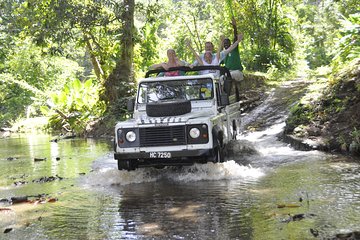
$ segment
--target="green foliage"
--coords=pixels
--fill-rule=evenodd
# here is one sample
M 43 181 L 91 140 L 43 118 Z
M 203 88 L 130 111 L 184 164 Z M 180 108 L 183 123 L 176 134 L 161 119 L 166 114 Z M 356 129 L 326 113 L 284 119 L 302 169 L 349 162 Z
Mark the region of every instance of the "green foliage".
M 157 16 L 160 23 L 156 33 L 159 38 L 159 45 L 157 50 L 157 54 L 159 57 L 158 61 L 166 59 L 166 50 L 172 48 L 176 50 L 178 57 L 189 62 L 193 62 L 193 55 L 186 46 L 185 39 L 190 39 L 196 51 L 203 52 L 204 43 L 207 41 L 213 41 L 215 46 L 217 46 L 220 35 L 225 34 L 219 30 L 223 28 L 223 16 L 221 11 L 216 14 L 213 14 L 213 9 L 222 9 L 224 4 L 220 1 L 210 0 L 212 1 L 200 0 L 195 1 L 180 1 L 174 4 L 170 1 L 162 1 L 161 8 Z M 170 11 L 172 14 L 168 15 Z
M 244 42 L 246 46 L 243 56 L 244 63 L 247 69 L 266 72 L 269 67 L 273 65 L 282 70 L 288 69 L 292 64 L 293 56 L 294 58 L 295 43 L 290 31 L 291 25 L 291 21 L 283 10 L 287 7 L 283 6 L 281 1 L 273 0 L 259 1 L 247 0 L 237 9 L 241 10 L 235 14 L 242 17 L 239 25 L 239 29 L 244 32 L 245 36 Z
M 290 132 L 294 130 L 297 126 L 302 125 L 306 125 L 314 118 L 314 114 L 313 110 L 314 110 L 313 106 L 309 104 L 305 104 L 297 103 L 297 104 L 293 106 L 290 110 L 290 114 L 287 120 L 286 121 L 287 127 L 287 131 Z
M 30 39 L 26 39 L 23 41 L 18 41 L 17 45 L 12 54 L 8 56 L 8 60 L 6 63 L 7 71 L 16 74 L 17 78 L 25 81 L 32 86 L 40 90 L 45 91 L 49 89 L 56 89 L 64 85 L 68 79 L 74 78 L 82 70 L 76 62 L 66 59 L 66 58 L 48 55 L 43 55 L 43 50 L 31 43 Z
M 161 14 L 162 6 L 156 2 L 157 3 L 147 5 L 138 3 L 137 6 L 137 12 L 136 17 L 141 20 L 142 24 L 139 27 L 139 33 L 137 37 L 134 52 L 134 62 L 136 70 L 137 70 L 135 74 L 139 76 L 141 72 L 141 78 L 148 67 L 158 60 L 159 49 L 157 49 L 160 40 L 157 33 L 159 27 L 161 23 L 161 18 L 159 18 L 159 14 Z
M 337 66 L 341 63 L 347 62 L 359 57 L 360 55 L 360 13 L 352 14 L 347 18 L 340 19 L 341 27 L 339 31 L 339 38 L 336 45 L 334 53 L 334 57 L 333 66 Z
M 61 92 L 55 92 L 51 94 L 51 102 L 49 102 L 48 106 L 42 106 L 41 109 L 42 113 L 50 117 L 49 123 L 51 128 L 57 130 L 62 130 L 71 131 L 80 134 L 84 133 L 88 124 L 101 116 L 105 110 L 105 103 L 99 100 L 99 86 L 94 84 L 93 80 L 89 79 L 83 83 L 80 80 L 77 79 L 65 85 Z
M 358 1 L 350 0 L 342 1 L 319 1 L 313 4 L 305 4 L 305 3 L 294 5 L 295 12 L 297 16 L 298 25 L 297 26 L 299 47 L 302 47 L 301 51 L 305 53 L 305 58 L 308 62 L 309 68 L 314 69 L 331 64 L 337 66 L 342 62 L 350 60 L 359 55 L 359 49 L 358 51 L 359 42 L 358 38 L 359 34 L 359 30 L 358 13 L 360 9 Z
M 0 93 L 0 123 L 5 123 L 24 115 L 29 105 L 35 109 L 46 101 L 51 93 L 61 90 L 76 88 L 78 86 L 66 84 L 76 79 L 88 79 L 92 74 L 96 74 L 98 83 L 94 84 L 94 88 L 119 89 L 120 95 L 130 95 L 135 87 L 125 80 L 117 85 L 118 75 L 109 85 L 104 84 L 118 64 L 121 56 L 129 50 L 120 44 L 130 37 L 135 41 L 134 55 L 129 61 L 133 61 L 134 77 L 140 77 L 146 71 L 149 65 L 166 59 L 166 50 L 174 47 L 180 59 L 193 62 L 193 56 L 185 44 L 185 39 L 191 39 L 194 48 L 199 52 L 204 52 L 204 41 L 212 41 L 217 49 L 220 35 L 224 35 L 232 39 L 233 33 L 230 18 L 235 18 L 239 32 L 245 34 L 239 48 L 245 70 L 266 72 L 273 79 L 280 79 L 299 62 L 305 59 L 312 70 L 331 63 L 335 70 L 360 55 L 359 45 L 359 4 L 357 0 L 327 1 L 236 0 L 150 1 L 140 0 L 136 2 L 135 27 L 137 31 L 134 37 L 124 31 L 127 22 L 124 1 L 80 1 L 76 0 L 62 1 L 44 0 L 40 1 L 22 0 L 2 0 L 0 4 L 0 72 L 2 78 L 0 85 L 4 90 Z M 69 104 L 61 105 L 59 100 L 60 108 L 68 114 L 74 113 Z M 335 101 L 331 111 L 341 111 L 341 104 Z M 113 107 L 118 109 L 125 100 L 120 97 Z M 126 115 L 126 111 L 121 110 L 120 114 Z
M 0 110 L 0 124 L 8 126 L 12 122 L 20 117 L 25 116 L 26 106 L 32 103 L 30 98 L 31 92 L 28 90 L 24 90 L 16 83 L 14 78 L 11 74 L 7 74 L 3 73 L 4 74 L 0 74 L 0 87 L 2 90 L 0 93 L 0 103 L 1 101 Z
M 354 130 L 350 133 L 351 138 L 352 136 L 352 141 L 355 142 L 359 147 L 360 143 L 360 129 L 357 129 L 355 126 Z
M 40 105 L 47 100 L 47 96 L 49 92 L 62 88 L 66 82 L 80 75 L 82 70 L 77 63 L 63 57 L 47 55 L 43 54 L 42 49 L 34 45 L 28 38 L 22 41 L 18 39 L 16 46 L 11 50 L 7 56 L 7 60 L 4 64 L 4 73 L 1 74 L 1 83 L 3 91 L 0 94 L 0 98 L 2 103 L 0 109 L 0 124 L 6 124 L 22 117 L 29 116 L 29 107 L 36 109 L 33 114 L 38 115 L 39 104 Z

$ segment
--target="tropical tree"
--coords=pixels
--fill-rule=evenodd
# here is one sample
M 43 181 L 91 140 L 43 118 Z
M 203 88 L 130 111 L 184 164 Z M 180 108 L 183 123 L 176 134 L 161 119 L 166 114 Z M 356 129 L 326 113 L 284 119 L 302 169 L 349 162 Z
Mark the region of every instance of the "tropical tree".
M 13 37 L 17 36 L 19 40 L 24 39 L 28 36 L 31 37 L 33 43 L 40 47 L 43 55 L 60 56 L 80 62 L 85 63 L 90 62 L 99 83 L 103 86 L 102 99 L 107 101 L 110 110 L 113 104 L 116 105 L 119 99 L 127 96 L 131 94 L 132 70 L 133 42 L 134 28 L 133 24 L 134 4 L 134 0 L 124 1 L 89 1 L 85 2 L 81 1 L 31 0 L 14 1 L 10 0 L 6 0 L 2 5 L 7 7 L 6 13 L 2 19 L 6 26 L 5 32 L 11 32 L 15 33 Z M 85 67 L 84 76 L 79 78 L 87 78 L 89 74 L 88 68 Z M 27 82 L 31 85 L 35 82 Z M 89 61 L 83 60 L 88 57 Z
M 192 62 L 194 57 L 186 47 L 185 40 L 190 39 L 197 52 L 203 52 L 204 41 L 212 41 L 216 48 L 221 34 L 232 38 L 231 18 L 235 18 L 239 31 L 245 34 L 240 48 L 242 60 L 246 70 L 265 71 L 276 69 L 283 71 L 291 69 L 295 63 L 294 59 L 301 57 L 300 51 L 312 69 L 329 63 L 334 60 L 343 62 L 358 54 L 358 20 L 359 4 L 357 0 L 334 1 L 321 1 L 243 0 L 233 0 L 153 1 L 137 0 L 108 0 L 88 1 L 72 0 L 67 1 L 49 0 L 2 0 L 0 6 L 0 74 L 4 74 L 0 84 L 7 89 L 0 94 L 0 100 L 13 106 L 13 113 L 17 109 L 24 113 L 26 106 L 36 103 L 45 102 L 53 92 L 64 91 L 64 86 L 77 79 L 83 82 L 91 78 L 93 86 L 100 95 L 99 101 L 104 101 L 107 109 L 106 114 L 118 118 L 127 115 L 123 106 L 128 96 L 133 95 L 136 78 L 143 74 L 151 64 L 165 60 L 167 48 L 174 48 L 181 59 Z M 36 100 L 40 95 L 30 89 L 36 89 L 45 93 L 41 99 Z M 1 113 L 11 109 L 3 103 L 0 108 Z M 21 100 L 10 96 L 22 96 Z M 11 119 L 9 114 L 6 119 Z

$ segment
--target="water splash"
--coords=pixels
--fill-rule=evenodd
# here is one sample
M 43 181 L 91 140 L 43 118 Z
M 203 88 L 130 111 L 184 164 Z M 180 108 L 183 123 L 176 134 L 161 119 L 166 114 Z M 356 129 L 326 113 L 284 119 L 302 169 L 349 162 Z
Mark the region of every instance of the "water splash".
M 221 180 L 244 179 L 253 179 L 251 180 L 257 179 L 264 175 L 261 169 L 257 168 L 253 168 L 251 165 L 247 166 L 243 166 L 238 164 L 233 160 L 218 164 L 211 163 L 203 164 L 202 165 L 198 164 L 188 167 L 183 168 L 183 171 L 176 175 L 168 176 L 172 179 L 178 181 L 182 181 L 186 182 L 208 180 Z
M 261 169 L 250 166 L 243 166 L 238 164 L 233 160 L 222 163 L 218 163 L 196 164 L 191 166 L 179 167 L 167 167 L 163 169 L 147 168 L 141 168 L 134 171 L 120 171 L 114 168 L 106 168 L 98 169 L 88 174 L 84 180 L 86 185 L 95 186 L 124 185 L 152 182 L 161 180 L 165 180 L 177 182 L 207 181 L 218 180 L 231 180 L 236 179 L 255 180 L 263 176 L 265 174 Z

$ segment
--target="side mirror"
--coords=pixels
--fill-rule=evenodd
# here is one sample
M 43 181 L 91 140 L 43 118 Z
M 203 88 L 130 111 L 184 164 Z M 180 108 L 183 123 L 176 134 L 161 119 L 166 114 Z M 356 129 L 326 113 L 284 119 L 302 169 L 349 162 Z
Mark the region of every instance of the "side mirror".
M 230 101 L 229 100 L 229 95 L 225 93 L 221 93 L 220 96 L 220 106 L 225 106 L 229 105 Z
M 134 110 L 135 102 L 135 98 L 130 98 L 129 100 L 128 98 L 127 105 L 127 109 L 129 112 L 133 112 Z

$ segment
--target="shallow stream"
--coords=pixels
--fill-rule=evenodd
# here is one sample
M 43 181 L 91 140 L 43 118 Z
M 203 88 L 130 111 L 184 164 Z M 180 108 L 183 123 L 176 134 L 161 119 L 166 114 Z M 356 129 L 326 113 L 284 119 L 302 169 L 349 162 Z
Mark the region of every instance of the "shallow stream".
M 234 146 L 231 160 L 221 164 L 209 164 L 178 168 L 172 167 L 161 169 L 138 169 L 132 172 L 118 171 L 116 163 L 113 159 L 110 140 L 72 139 L 50 142 L 51 136 L 31 135 L 13 135 L 9 138 L 0 140 L 0 239 L 319 239 L 351 236 L 355 237 L 360 228 L 360 169 L 359 160 L 313 151 L 306 152 L 296 151 L 275 138 L 284 125 L 280 117 L 270 125 L 267 121 L 266 127 L 244 132 Z M 28 201 L 10 205 L 9 199 L 19 200 L 28 197 Z

